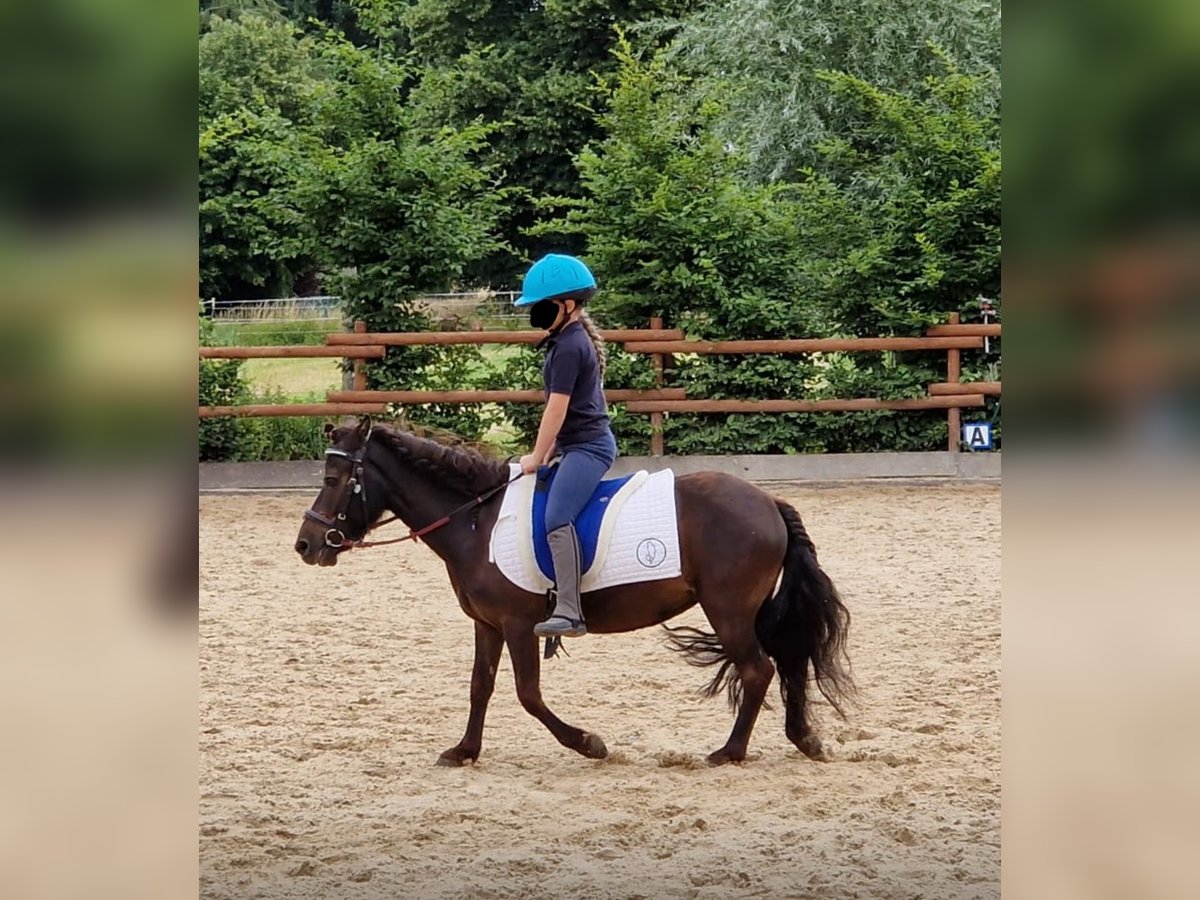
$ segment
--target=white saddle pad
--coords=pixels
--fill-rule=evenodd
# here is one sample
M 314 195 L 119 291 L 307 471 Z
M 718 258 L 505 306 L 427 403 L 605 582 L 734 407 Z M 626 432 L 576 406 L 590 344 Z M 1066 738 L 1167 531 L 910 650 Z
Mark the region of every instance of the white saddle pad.
M 643 470 L 635 474 L 610 500 L 602 521 L 594 561 L 582 576 L 581 591 L 586 592 L 622 584 L 661 580 L 680 576 L 681 568 L 674 488 L 674 472 L 667 470 L 650 475 Z M 532 532 L 532 502 L 536 479 L 526 475 L 507 488 L 490 542 L 489 558 L 511 582 L 530 592 L 543 593 L 554 585 L 540 571 L 534 555 Z M 510 464 L 510 477 L 515 476 L 520 467 Z

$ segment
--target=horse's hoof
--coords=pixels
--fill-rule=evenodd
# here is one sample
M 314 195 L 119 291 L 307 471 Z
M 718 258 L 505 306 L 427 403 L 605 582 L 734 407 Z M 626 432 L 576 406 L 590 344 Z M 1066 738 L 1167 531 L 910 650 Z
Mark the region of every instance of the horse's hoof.
M 706 759 L 709 766 L 719 766 L 731 763 L 740 763 L 744 761 L 745 757 L 744 753 L 739 755 L 734 753 L 726 748 L 723 748 L 708 755 Z
M 829 757 L 825 753 L 823 746 L 819 738 L 814 734 L 809 734 L 804 737 L 794 741 L 797 748 L 807 757 L 815 761 L 828 761 Z
M 608 751 L 604 742 L 598 735 L 590 733 L 585 733 L 580 751 L 585 757 L 593 759 L 602 759 L 608 757 Z
M 438 758 L 436 762 L 436 766 L 451 767 L 460 767 L 474 762 L 476 757 L 460 747 L 454 747 L 442 753 Z

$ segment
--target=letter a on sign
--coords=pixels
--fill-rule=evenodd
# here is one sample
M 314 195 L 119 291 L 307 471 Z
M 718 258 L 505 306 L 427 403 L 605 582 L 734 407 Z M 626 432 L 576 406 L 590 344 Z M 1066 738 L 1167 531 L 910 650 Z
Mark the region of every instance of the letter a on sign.
M 992 427 L 990 422 L 977 422 L 962 424 L 962 440 L 968 449 L 973 451 L 980 450 L 993 450 Z

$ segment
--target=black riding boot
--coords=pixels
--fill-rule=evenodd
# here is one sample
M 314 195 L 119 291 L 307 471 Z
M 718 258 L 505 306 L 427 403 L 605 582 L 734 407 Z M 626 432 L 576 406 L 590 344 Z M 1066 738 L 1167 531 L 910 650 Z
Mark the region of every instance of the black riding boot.
M 534 631 L 539 636 L 577 637 L 587 633 L 581 609 L 580 585 L 581 573 L 581 555 L 577 535 L 573 524 L 568 524 L 548 533 L 547 538 L 551 552 L 556 579 L 556 589 L 552 592 L 555 600 L 554 610 L 547 620 L 536 625 Z

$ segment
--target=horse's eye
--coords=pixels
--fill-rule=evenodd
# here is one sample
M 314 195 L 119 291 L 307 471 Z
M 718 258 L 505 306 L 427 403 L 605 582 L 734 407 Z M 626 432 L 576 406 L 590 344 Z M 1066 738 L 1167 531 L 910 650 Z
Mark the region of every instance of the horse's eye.
M 338 479 L 334 476 L 325 476 L 324 482 L 327 487 L 336 487 L 338 483 Z

